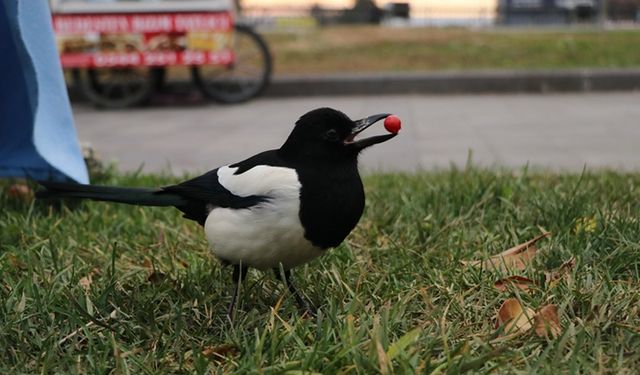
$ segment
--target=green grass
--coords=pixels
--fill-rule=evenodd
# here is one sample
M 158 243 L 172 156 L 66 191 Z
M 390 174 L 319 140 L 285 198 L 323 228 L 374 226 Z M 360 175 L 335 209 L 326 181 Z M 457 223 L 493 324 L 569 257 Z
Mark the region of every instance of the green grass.
M 575 175 L 522 171 L 512 172 L 471 168 L 411 175 L 377 175 L 366 178 L 368 201 L 365 215 L 346 243 L 320 259 L 293 272 L 300 287 L 322 310 L 317 319 L 300 319 L 293 303 L 270 274 L 250 272 L 234 326 L 226 323 L 224 313 L 230 298 L 230 270 L 222 268 L 208 252 L 200 228 L 171 209 L 145 208 L 89 202 L 61 209 L 15 202 L 0 194 L 0 373 L 265 373 L 301 374 L 300 370 L 322 373 L 457 373 L 468 370 L 476 372 L 603 373 L 637 373 L 640 368 L 640 175 L 601 171 Z M 460 264 L 460 260 L 479 259 L 535 237 L 543 228 L 554 235 L 540 242 L 540 253 L 532 267 L 520 273 L 538 282 L 532 293 L 500 292 L 492 286 L 499 276 Z M 558 305 L 563 336 L 548 340 L 527 334 L 507 341 L 496 340 L 495 313 L 503 300 L 515 296 L 534 309 L 549 303 Z M 111 174 L 94 182 L 124 185 L 154 185 L 171 183 L 174 177 Z M 578 261 L 571 278 L 545 286 L 543 271 L 555 268 L 574 255 Z M 596 221 L 595 229 L 579 230 L 584 219 Z M 79 281 L 91 274 L 87 292 Z
M 640 67 L 640 30 L 620 30 L 604 31 L 596 29 L 487 29 L 478 30 L 457 28 L 399 28 L 360 26 L 344 26 L 308 30 L 302 33 L 275 33 L 266 35 L 274 55 L 276 74 L 312 74 L 366 72 L 433 71 L 471 69 L 537 69 L 580 68 L 617 68 Z
M 274 59 L 274 72 L 275 76 L 365 73 L 411 72 L 424 72 L 462 70 L 520 69 L 630 68 L 640 68 L 640 29 L 603 31 L 596 29 L 482 29 L 478 30 L 458 28 L 398 28 L 363 26 L 339 26 L 316 29 L 305 29 L 301 32 L 267 32 L 262 34 L 267 40 Z M 168 79 L 182 81 L 190 79 L 190 70 L 186 67 L 173 67 L 168 70 Z

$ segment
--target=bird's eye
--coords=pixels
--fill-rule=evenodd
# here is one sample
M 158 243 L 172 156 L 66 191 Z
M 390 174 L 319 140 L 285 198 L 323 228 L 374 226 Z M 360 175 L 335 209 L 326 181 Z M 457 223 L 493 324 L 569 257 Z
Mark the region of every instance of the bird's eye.
M 326 140 L 333 141 L 338 141 L 339 137 L 338 136 L 338 132 L 334 129 L 330 129 L 325 133 L 324 137 Z

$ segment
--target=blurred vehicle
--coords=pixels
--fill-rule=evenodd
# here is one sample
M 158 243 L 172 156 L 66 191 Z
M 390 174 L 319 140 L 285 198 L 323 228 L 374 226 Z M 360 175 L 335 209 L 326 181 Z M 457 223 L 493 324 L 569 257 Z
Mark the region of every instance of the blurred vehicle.
M 114 108 L 126 107 L 142 103 L 164 82 L 166 69 L 172 66 L 190 66 L 192 79 L 205 96 L 224 103 L 236 103 L 248 100 L 260 94 L 270 82 L 272 70 L 272 58 L 265 40 L 249 26 L 236 23 L 234 2 L 230 0 L 182 0 L 131 1 L 51 0 L 53 23 L 63 68 L 71 70 L 74 82 L 93 103 L 101 107 Z

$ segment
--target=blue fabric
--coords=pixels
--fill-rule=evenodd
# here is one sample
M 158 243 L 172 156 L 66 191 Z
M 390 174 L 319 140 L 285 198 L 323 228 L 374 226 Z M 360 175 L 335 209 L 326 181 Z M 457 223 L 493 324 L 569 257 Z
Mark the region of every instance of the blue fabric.
M 70 105 L 55 42 L 47 0 L 0 0 L 0 176 L 29 177 L 37 179 L 72 180 L 81 183 L 88 183 L 89 179 L 78 143 Z

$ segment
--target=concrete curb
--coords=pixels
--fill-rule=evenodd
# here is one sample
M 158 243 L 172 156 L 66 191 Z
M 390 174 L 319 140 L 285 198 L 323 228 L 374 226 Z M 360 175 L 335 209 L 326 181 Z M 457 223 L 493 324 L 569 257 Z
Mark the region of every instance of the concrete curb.
M 458 71 L 431 73 L 354 74 L 329 75 L 325 76 L 276 77 L 264 93 L 265 96 L 276 97 L 334 95 L 417 94 L 533 93 L 562 92 L 619 91 L 640 90 L 640 69 L 575 69 L 577 70 L 475 71 Z
M 263 94 L 264 97 L 295 97 L 349 95 L 413 94 L 472 94 L 495 93 L 541 93 L 564 92 L 631 91 L 640 91 L 640 68 L 632 69 L 601 69 L 543 70 L 456 71 L 429 73 L 392 73 L 370 74 L 347 74 L 315 76 L 282 76 L 274 78 Z M 167 82 L 161 92 L 171 98 L 184 98 L 189 101 L 202 100 L 195 87 L 190 81 Z M 75 102 L 83 102 L 87 99 L 73 86 L 68 88 L 71 100 Z

